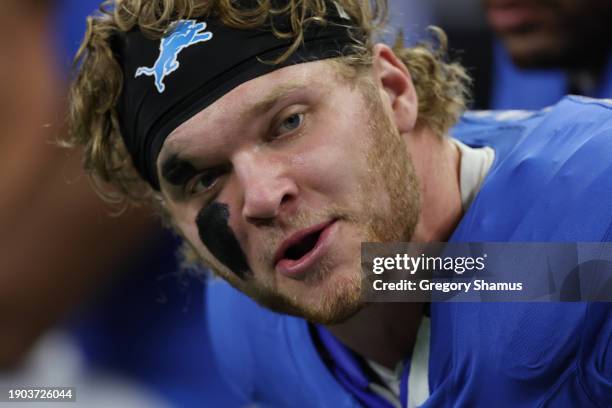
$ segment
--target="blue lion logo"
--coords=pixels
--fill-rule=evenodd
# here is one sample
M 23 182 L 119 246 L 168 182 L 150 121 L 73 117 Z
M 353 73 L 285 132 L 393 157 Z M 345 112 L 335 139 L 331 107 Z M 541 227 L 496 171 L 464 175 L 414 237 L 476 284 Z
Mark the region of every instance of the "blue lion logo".
M 210 40 L 214 35 L 210 32 L 203 32 L 206 28 L 207 24 L 205 22 L 197 23 L 196 20 L 179 20 L 172 29 L 170 34 L 163 38 L 160 42 L 159 50 L 160 50 L 159 56 L 152 67 L 140 67 L 136 69 L 135 78 L 143 75 L 155 77 L 155 84 L 159 93 L 163 93 L 165 89 L 164 78 L 179 68 L 180 64 L 177 59 L 180 52 L 184 49 L 192 45 Z

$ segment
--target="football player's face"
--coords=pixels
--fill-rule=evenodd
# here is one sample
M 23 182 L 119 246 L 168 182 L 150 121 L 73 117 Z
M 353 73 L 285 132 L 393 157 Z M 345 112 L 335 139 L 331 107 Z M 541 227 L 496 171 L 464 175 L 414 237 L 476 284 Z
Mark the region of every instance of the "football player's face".
M 341 78 L 331 63 L 320 61 L 286 67 L 244 83 L 180 126 L 168 137 L 159 156 L 158 167 L 166 205 L 176 226 L 209 266 L 232 284 L 268 307 L 324 323 L 343 320 L 360 308 L 360 244 L 365 241 L 409 240 L 417 220 L 418 200 L 416 181 L 406 146 L 385 109 L 376 90 L 364 91 L 364 85 L 354 85 Z
M 599 52 L 601 47 L 609 47 L 610 29 L 609 19 L 612 14 L 612 3 L 608 0 L 483 0 L 489 24 L 500 37 L 517 65 L 528 67 L 569 66 L 581 63 L 578 59 L 589 58 L 589 53 L 594 51 Z

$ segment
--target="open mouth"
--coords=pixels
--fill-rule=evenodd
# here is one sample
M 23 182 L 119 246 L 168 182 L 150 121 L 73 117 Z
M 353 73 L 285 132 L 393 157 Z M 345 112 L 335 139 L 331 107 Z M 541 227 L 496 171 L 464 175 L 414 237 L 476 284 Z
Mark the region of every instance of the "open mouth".
M 285 252 L 283 256 L 284 259 L 294 260 L 298 260 L 312 250 L 315 246 L 321 234 L 322 230 L 318 230 L 318 231 L 308 234 L 295 244 L 290 246 Z
M 276 268 L 282 273 L 289 276 L 295 276 L 303 272 L 314 263 L 320 252 L 321 252 L 327 237 L 330 233 L 331 227 L 335 220 L 331 220 L 297 232 L 284 241 L 278 249 L 274 259 Z

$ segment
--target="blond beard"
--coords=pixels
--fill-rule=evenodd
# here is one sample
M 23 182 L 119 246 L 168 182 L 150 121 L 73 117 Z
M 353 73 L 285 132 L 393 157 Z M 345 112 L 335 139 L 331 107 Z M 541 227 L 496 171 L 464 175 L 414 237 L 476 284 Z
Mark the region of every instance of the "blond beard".
M 291 230 L 297 230 L 308 227 L 322 220 L 336 219 L 358 225 L 365 242 L 389 242 L 410 240 L 418 220 L 420 209 L 420 198 L 416 176 L 405 142 L 385 110 L 377 90 L 373 84 L 361 84 L 361 94 L 366 102 L 366 110 L 369 114 L 368 126 L 370 143 L 366 153 L 370 177 L 359 186 L 359 196 L 354 199 L 362 204 L 358 214 L 353 210 L 341 208 L 329 208 L 322 212 L 303 212 L 291 220 Z M 316 306 L 303 305 L 296 297 L 277 291 L 276 274 L 268 273 L 269 280 L 256 282 L 252 275 L 243 281 L 215 266 L 219 263 L 204 256 L 203 261 L 236 288 L 266 307 L 276 312 L 298 316 L 315 323 L 328 325 L 340 323 L 351 317 L 364 306 L 361 296 L 362 277 L 360 255 L 358 250 L 355 255 L 354 272 L 349 277 L 335 278 L 334 287 L 320 294 L 321 298 Z M 263 266 L 273 258 L 273 252 L 285 238 L 279 229 L 271 226 L 266 242 L 254 264 Z M 304 279 L 303 283 L 312 287 L 323 284 L 334 275 L 332 266 L 324 258 L 315 270 Z M 385 197 L 375 197 L 375 192 L 379 191 L 382 185 Z M 384 201 L 383 206 L 385 210 L 381 211 L 380 200 Z

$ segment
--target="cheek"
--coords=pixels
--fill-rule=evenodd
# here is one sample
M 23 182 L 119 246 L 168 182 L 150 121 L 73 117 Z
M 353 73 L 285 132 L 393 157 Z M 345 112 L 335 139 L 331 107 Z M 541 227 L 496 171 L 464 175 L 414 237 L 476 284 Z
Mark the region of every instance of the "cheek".
M 230 216 L 229 208 L 227 204 L 217 202 L 213 202 L 200 210 L 195 220 L 200 240 L 217 259 L 226 266 L 240 278 L 244 279 L 249 270 L 245 255 L 237 239 L 228 223 Z
M 351 138 L 335 133 L 336 140 L 330 141 L 322 141 L 317 149 L 313 150 L 307 157 L 305 161 L 307 163 L 303 175 L 311 185 L 315 185 L 318 191 L 331 197 L 336 197 L 354 193 L 361 183 L 363 177 L 368 171 L 367 155 L 364 147 L 365 143 L 361 138 Z

